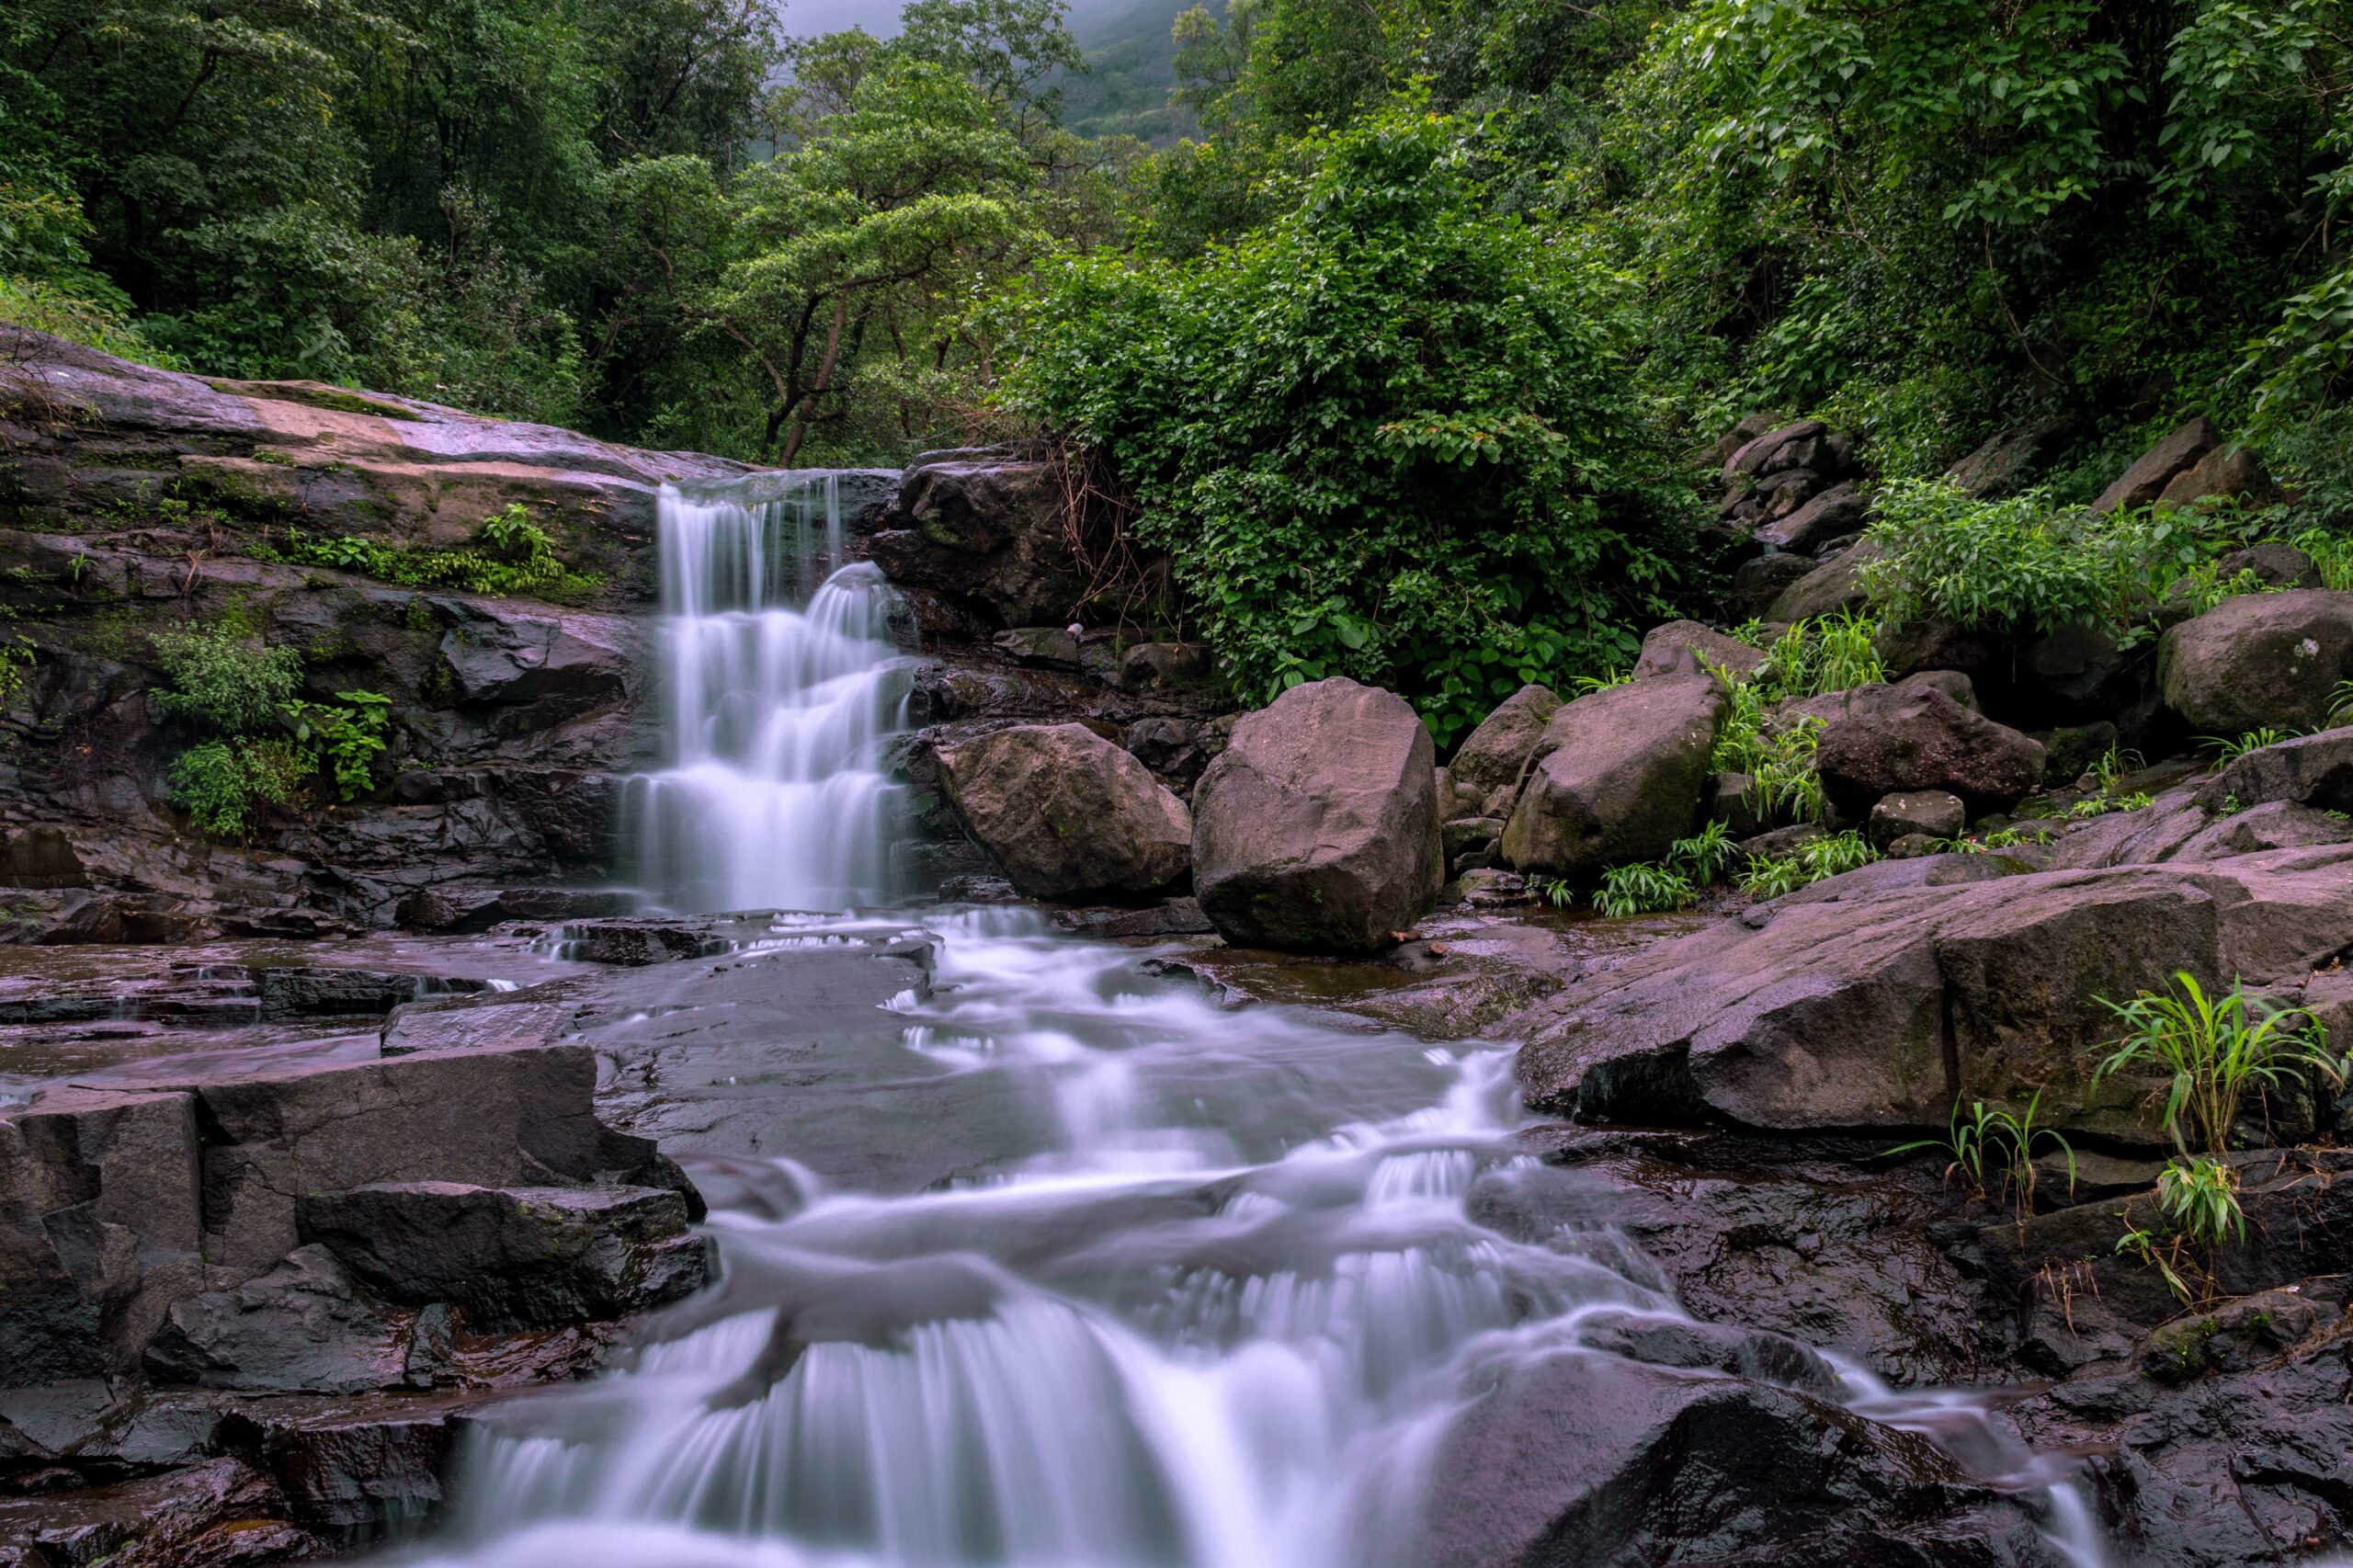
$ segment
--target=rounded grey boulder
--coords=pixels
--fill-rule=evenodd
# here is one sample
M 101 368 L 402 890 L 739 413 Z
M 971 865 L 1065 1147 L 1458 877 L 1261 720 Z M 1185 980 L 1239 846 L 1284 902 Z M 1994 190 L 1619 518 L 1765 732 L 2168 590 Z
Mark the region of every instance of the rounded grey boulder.
M 1383 949 L 1431 904 L 1442 881 L 1434 748 L 1428 733 L 1408 704 L 1392 693 L 1337 677 L 1297 687 L 1237 722 L 1229 748 L 1211 763 L 1194 790 L 1194 881 L 1204 913 L 1231 944 L 1322 953 L 1359 954 Z
M 2235 596 L 2165 633 L 2158 648 L 2159 680 L 2165 702 L 2200 732 L 2232 738 L 2259 727 L 2312 730 L 2325 723 L 2337 683 L 2353 676 L 2353 593 L 2302 589 Z
M 1016 888 L 1029 897 L 1058 898 L 1082 894 L 1152 894 L 1180 886 L 1191 863 L 1192 824 L 1186 807 L 1136 757 L 1078 723 L 1007 728 L 939 751 L 940 774 L 950 803 L 968 833 L 998 861 Z
M 1729 708 L 1724 688 L 1713 676 L 1685 674 L 1644 678 L 1591 693 L 1563 706 L 1549 723 L 1502 839 L 1503 857 L 1517 869 L 1589 875 L 1610 864 L 1657 858 L 1693 828 L 1717 735 Z

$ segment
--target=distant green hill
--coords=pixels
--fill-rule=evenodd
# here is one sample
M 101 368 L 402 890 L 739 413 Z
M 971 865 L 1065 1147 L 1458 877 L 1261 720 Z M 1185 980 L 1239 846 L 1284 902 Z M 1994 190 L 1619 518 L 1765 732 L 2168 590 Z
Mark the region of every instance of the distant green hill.
M 1167 94 L 1175 86 L 1173 22 L 1194 0 L 1110 0 L 1101 10 L 1074 16 L 1072 29 L 1090 65 L 1088 75 L 1064 78 L 1065 124 L 1087 137 L 1123 132 L 1163 146 L 1197 129 L 1192 114 L 1168 106 Z

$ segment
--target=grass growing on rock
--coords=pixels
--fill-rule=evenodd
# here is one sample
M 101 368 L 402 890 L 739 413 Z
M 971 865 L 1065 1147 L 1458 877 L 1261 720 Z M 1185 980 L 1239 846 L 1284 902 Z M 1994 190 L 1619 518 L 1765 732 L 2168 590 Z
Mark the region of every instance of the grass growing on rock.
M 262 560 L 348 571 L 414 588 L 444 588 L 492 596 L 526 595 L 560 603 L 576 602 L 604 585 L 600 575 L 570 570 L 557 555 L 551 540 L 519 502 L 483 520 L 477 529 L 474 547 L 452 550 L 403 548 L 352 535 L 316 539 L 290 529 L 280 546 L 258 546 L 250 553 Z

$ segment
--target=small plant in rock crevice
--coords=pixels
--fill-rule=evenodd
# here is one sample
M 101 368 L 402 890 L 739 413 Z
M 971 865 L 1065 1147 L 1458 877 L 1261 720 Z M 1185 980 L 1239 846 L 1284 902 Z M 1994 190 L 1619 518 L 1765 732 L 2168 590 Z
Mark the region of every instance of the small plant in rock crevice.
M 1601 885 L 1594 899 L 1597 909 L 1603 915 L 1617 918 L 1644 914 L 1671 912 L 1689 906 L 1696 900 L 1697 892 L 1688 877 L 1667 866 L 1649 863 L 1636 863 L 1608 869 L 1602 875 Z
M 2200 736 L 2197 744 L 2214 752 L 2216 756 L 2210 771 L 2218 771 L 2229 763 L 2249 753 L 2300 737 L 2304 732 L 2272 726 L 2261 726 L 2244 733 L 2234 739 L 2216 736 Z
M 2152 1070 L 2165 1074 L 2160 1119 L 2177 1153 L 2157 1178 L 2156 1198 L 2176 1243 L 2167 1256 L 2143 1233 L 2129 1233 L 2118 1247 L 2160 1267 L 2177 1295 L 2190 1296 L 2181 1267 L 2183 1243 L 2211 1255 L 2225 1242 L 2245 1236 L 2245 1221 L 2236 1173 L 2224 1158 L 2247 1091 L 2279 1087 L 2310 1074 L 2342 1086 L 2349 1064 L 2329 1050 L 2325 1028 L 2310 1009 L 2279 1005 L 2247 994 L 2241 981 L 2216 996 L 2187 971 L 2177 971 L 2165 994 L 2143 992 L 2125 1003 L 2098 998 L 2125 1027 L 2094 1073 L 2094 1086 L 2120 1071 Z
M 154 656 L 169 685 L 151 692 L 150 704 L 160 718 L 178 720 L 199 735 L 165 769 L 171 797 L 201 833 L 219 838 L 241 838 L 250 830 L 259 806 L 288 804 L 322 768 L 331 775 L 338 798 L 348 801 L 373 789 L 372 764 L 385 749 L 392 699 L 370 690 L 338 691 L 335 705 L 299 699 L 302 657 L 293 649 L 264 647 L 233 623 L 160 631 L 152 638 Z
M 2069 1141 L 2053 1128 L 2036 1125 L 2041 1091 L 2033 1092 L 2023 1109 L 2014 1113 L 1972 1100 L 1965 1114 L 1958 1102 L 1953 1108 L 1949 1129 L 1945 1138 L 1915 1141 L 1886 1151 L 1889 1158 L 1935 1149 L 1950 1157 L 1944 1176 L 1949 1183 L 1958 1179 L 1976 1199 L 1992 1202 L 1997 1184 L 2022 1221 L 2031 1211 L 2039 1174 L 2033 1162 L 2039 1146 L 2052 1145 L 2065 1155 L 2071 1192 L 2075 1177 L 2075 1157 Z
M 2097 997 L 2124 1026 L 2093 1074 L 2094 1087 L 2120 1072 L 2148 1070 L 2163 1074 L 2161 1123 L 2181 1156 L 2224 1154 L 2248 1089 L 2275 1088 L 2310 1072 L 2342 1085 L 2348 1063 L 2329 1051 L 2325 1028 L 2309 1008 L 2285 1006 L 2247 994 L 2240 982 L 2220 995 L 2211 994 L 2192 974 L 2178 971 L 2165 994 L 2143 992 L 2125 1003 Z
M 1879 852 L 1858 832 L 1850 830 L 1802 843 L 1790 856 L 1754 858 L 1739 883 L 1744 892 L 1760 899 L 1776 897 L 1832 876 L 1853 870 L 1880 859 Z

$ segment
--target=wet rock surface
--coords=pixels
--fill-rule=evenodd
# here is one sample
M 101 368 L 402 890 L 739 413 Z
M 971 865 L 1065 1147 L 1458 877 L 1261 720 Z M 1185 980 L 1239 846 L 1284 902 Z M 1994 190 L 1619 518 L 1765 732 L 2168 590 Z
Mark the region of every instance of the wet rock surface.
M 1387 947 L 1427 908 L 1443 879 L 1432 744 L 1414 710 L 1392 694 L 1337 677 L 1294 687 L 1235 726 L 1230 744 L 1204 774 L 1194 793 L 1193 874 L 1200 905 L 1222 936 L 1236 945 L 1359 955 Z
M 1149 895 L 1181 887 L 1190 875 L 1193 823 L 1186 806 L 1133 756 L 1077 723 L 1004 729 L 939 752 L 942 780 L 960 821 L 1001 866 L 1017 891 L 1035 898 L 1061 898 L 1086 894 Z

